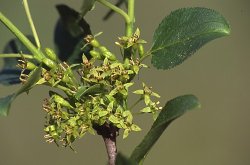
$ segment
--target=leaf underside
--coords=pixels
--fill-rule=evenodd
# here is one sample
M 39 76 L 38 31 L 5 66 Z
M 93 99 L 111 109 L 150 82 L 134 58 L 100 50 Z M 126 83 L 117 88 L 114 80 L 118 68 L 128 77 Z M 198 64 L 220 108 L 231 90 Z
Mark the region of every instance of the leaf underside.
M 143 162 L 146 156 L 149 151 L 159 138 L 172 121 L 181 116 L 188 111 L 198 107 L 200 106 L 198 99 L 195 96 L 191 95 L 183 95 L 168 101 L 160 113 L 158 117 L 147 134 L 139 145 L 136 147 L 131 155 L 131 160 L 133 160 L 138 164 Z
M 198 7 L 193 8 L 187 8 L 179 9 L 173 12 L 168 16 L 164 18 L 154 33 L 153 40 L 153 45 L 151 49 L 152 58 L 151 63 L 158 69 L 170 69 L 180 64 L 193 54 L 204 45 L 209 42 L 217 38 L 229 35 L 230 31 L 229 24 L 223 16 L 217 12 L 211 9 L 204 8 Z

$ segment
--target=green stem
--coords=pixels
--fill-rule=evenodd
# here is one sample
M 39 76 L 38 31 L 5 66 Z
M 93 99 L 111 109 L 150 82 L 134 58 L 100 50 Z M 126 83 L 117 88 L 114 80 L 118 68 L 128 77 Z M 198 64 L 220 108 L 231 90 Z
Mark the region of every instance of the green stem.
M 111 9 L 122 16 L 124 17 L 122 18 L 124 18 L 126 23 L 127 23 L 131 22 L 130 18 L 127 13 L 126 14 L 123 10 L 109 2 L 105 0 L 96 0 L 105 6 Z
M 39 62 L 42 61 L 43 58 L 45 58 L 44 54 L 33 45 L 30 41 L 16 26 L 7 18 L 0 12 L 0 21 L 15 35 L 26 47 L 34 56 L 34 58 L 36 58 Z
M 134 29 L 135 17 L 134 15 L 135 11 L 134 13 L 135 7 L 135 1 L 133 0 L 128 0 L 128 14 L 130 22 L 126 22 L 125 33 L 125 34 L 127 37 L 131 37 L 133 34 Z M 132 47 L 131 49 L 131 47 L 129 48 L 124 50 L 124 63 L 128 63 L 130 58 L 131 58 Z
M 134 13 L 135 7 L 135 0 L 128 0 L 128 15 L 130 22 L 126 22 L 126 36 L 130 37 L 131 35 L 132 37 L 134 25 L 135 19 Z
M 140 58 L 140 62 L 144 61 L 144 60 L 153 54 L 151 53 L 153 52 L 149 51 L 148 52 L 144 54 L 142 58 Z
M 34 25 L 30 12 L 29 6 L 27 0 L 23 0 L 23 3 L 26 14 L 31 28 L 33 35 L 35 39 L 36 44 L 39 50 L 41 47 L 41 46 L 38 35 L 37 36 L 37 32 Z
M 14 58 L 23 57 L 27 59 L 31 59 L 35 58 L 31 55 L 25 54 L 0 54 L 0 58 Z

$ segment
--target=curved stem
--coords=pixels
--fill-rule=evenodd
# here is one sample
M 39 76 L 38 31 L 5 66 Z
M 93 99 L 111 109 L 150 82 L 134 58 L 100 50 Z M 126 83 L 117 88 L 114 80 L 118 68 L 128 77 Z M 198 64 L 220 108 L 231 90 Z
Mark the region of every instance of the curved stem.
M 30 12 L 27 0 L 23 0 L 23 3 L 27 17 L 32 31 L 33 35 L 35 39 L 36 44 L 39 50 L 41 48 L 41 44 L 40 43 L 39 38 L 36 31 L 32 18 Z
M 32 55 L 24 54 L 0 54 L 0 58 L 14 58 L 23 57 L 29 59 L 33 59 L 34 57 Z
M 124 17 L 122 18 L 124 18 L 126 23 L 132 22 L 131 21 L 127 13 L 126 14 L 123 10 L 109 2 L 105 0 L 96 0 L 99 2 L 105 6 L 106 6 L 111 9 L 114 10 L 114 11 L 122 16 Z
M 34 56 L 34 58 L 36 58 L 40 63 L 44 57 L 45 58 L 44 54 L 33 45 L 30 41 L 16 26 L 7 18 L 0 12 L 0 21 L 15 35 L 25 46 Z

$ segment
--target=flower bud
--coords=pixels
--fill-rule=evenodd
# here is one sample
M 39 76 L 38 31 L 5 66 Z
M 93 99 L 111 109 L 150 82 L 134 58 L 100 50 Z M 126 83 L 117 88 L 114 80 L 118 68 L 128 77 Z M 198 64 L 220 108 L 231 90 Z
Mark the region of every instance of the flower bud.
M 90 43 L 92 46 L 97 48 L 101 46 L 100 45 L 99 42 L 95 39 L 94 39 L 90 41 Z
M 101 60 L 102 59 L 100 53 L 94 50 L 91 50 L 90 53 L 91 56 L 96 59 Z
M 36 65 L 31 62 L 27 62 L 26 70 L 27 69 L 28 70 L 32 70 L 36 68 Z
M 144 51 L 144 46 L 142 44 L 138 44 L 138 49 L 139 57 L 142 58 L 143 57 L 145 52 Z
M 42 61 L 45 65 L 52 69 L 53 68 L 57 67 L 56 66 L 56 63 L 50 59 L 48 58 L 43 58 Z
M 54 61 L 57 61 L 57 56 L 53 50 L 49 48 L 45 48 L 45 52 L 48 58 L 49 58 Z
M 53 95 L 54 100 L 57 104 L 58 103 L 63 106 L 69 108 L 73 108 L 68 101 L 64 99 L 64 98 L 60 96 L 55 94 L 56 95 Z
M 116 60 L 116 56 L 112 53 L 105 47 L 104 46 L 100 46 L 99 49 L 102 55 L 112 61 L 115 61 Z

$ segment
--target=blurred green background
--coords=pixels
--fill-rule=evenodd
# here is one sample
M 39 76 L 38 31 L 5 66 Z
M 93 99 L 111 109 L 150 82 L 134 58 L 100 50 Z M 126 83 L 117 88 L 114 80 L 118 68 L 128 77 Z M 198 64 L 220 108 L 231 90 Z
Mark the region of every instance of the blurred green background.
M 250 76 L 249 72 L 250 64 L 250 2 L 246 0 L 211 0 L 207 1 L 201 0 L 155 0 L 136 0 L 136 24 L 141 30 L 141 36 L 150 43 L 153 31 L 161 20 L 172 11 L 178 8 L 194 6 L 200 6 L 215 9 L 225 16 L 231 25 L 232 33 L 229 37 L 222 38 L 209 43 L 183 64 L 171 70 L 165 71 L 158 71 L 152 67 L 149 71 L 143 71 L 139 78 L 154 88 L 154 90 L 161 94 L 161 102 L 163 106 L 167 100 L 179 95 L 192 93 L 198 97 L 202 104 L 202 109 L 190 112 L 174 122 L 163 135 L 151 151 L 146 160 L 144 165 L 163 165 L 167 164 L 178 165 L 250 165 L 250 159 L 250 82 Z M 88 135 L 75 143 L 77 155 L 68 148 L 59 148 L 54 145 L 47 144 L 43 138 L 43 127 L 45 114 L 42 110 L 42 99 L 48 97 L 46 87 L 35 87 L 28 96 L 24 94 L 17 98 L 12 106 L 10 114 L 7 118 L 0 117 L 0 165 L 53 165 L 69 165 L 90 164 L 101 165 L 106 163 L 106 153 L 102 139 L 98 136 Z M 35 24 L 43 46 L 53 48 L 53 33 L 58 14 L 55 9 L 55 4 L 63 3 L 79 10 L 82 0 L 49 0 L 45 1 L 37 0 L 29 0 L 30 7 Z M 104 32 L 98 39 L 116 52 L 120 52 L 113 43 L 124 33 L 123 21 L 119 15 L 114 16 L 106 22 L 102 22 L 102 17 L 108 10 L 97 3 L 95 10 L 89 13 L 86 18 L 92 28 L 93 33 Z M 31 34 L 23 8 L 21 0 L 0 0 L 0 9 L 24 34 Z M 150 127 L 152 120 L 152 115 L 136 116 L 138 125 L 142 126 L 143 132 L 133 133 L 125 140 L 118 138 L 118 149 L 128 156 L 134 147 L 138 144 Z M 0 52 L 13 35 L 0 23 Z M 11 93 L 20 86 L 14 86 L 8 87 L 0 86 L 0 97 Z

